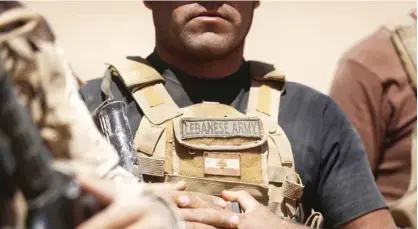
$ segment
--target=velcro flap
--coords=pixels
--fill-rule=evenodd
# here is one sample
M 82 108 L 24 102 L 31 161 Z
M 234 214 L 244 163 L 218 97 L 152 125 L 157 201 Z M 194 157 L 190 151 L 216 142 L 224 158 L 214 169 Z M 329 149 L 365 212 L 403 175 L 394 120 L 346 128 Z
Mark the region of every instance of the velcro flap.
M 200 150 L 239 150 L 253 148 L 261 145 L 266 142 L 268 135 L 266 131 L 263 127 L 263 122 L 257 117 L 216 118 L 178 117 L 173 122 L 174 131 L 176 139 L 180 144 L 189 148 Z
M 153 176 L 158 176 L 162 177 L 164 176 L 165 168 L 165 160 L 163 159 L 147 157 L 148 156 L 139 155 L 138 158 L 139 169 L 142 174 Z
M 285 178 L 285 180 L 283 184 L 282 194 L 283 196 L 292 200 L 299 200 L 301 197 L 303 193 L 303 186 L 301 183 L 300 177 L 297 174 L 293 173 L 291 174 L 287 174 Z
M 113 62 L 108 65 L 110 65 L 109 69 L 112 74 L 122 78 L 126 86 L 131 89 L 136 88 L 140 88 L 146 85 L 158 82 L 164 82 L 164 78 L 153 68 L 147 64 L 145 60 L 141 59 L 135 61 L 124 58 L 124 59 Z
M 270 137 L 279 151 L 280 158 L 282 163 L 282 165 L 287 165 L 294 166 L 294 162 L 293 155 L 290 143 L 289 142 L 285 136 L 283 131 L 282 131 L 280 127 L 280 131 L 275 133 L 270 133 Z
M 160 126 L 152 125 L 146 117 L 142 117 L 139 127 L 135 135 L 134 144 L 135 148 L 141 152 L 150 156 L 152 156 L 156 147 L 157 143 L 165 129 L 163 126 Z
M 154 85 L 146 87 L 133 93 L 133 97 L 137 103 L 152 124 L 159 125 L 182 114 L 181 110 L 174 102 L 167 92 L 162 84 L 160 83 Z M 152 94 L 150 91 L 151 88 Z
M 268 166 L 267 171 L 270 183 L 283 183 L 285 179 L 286 174 L 288 174 L 292 172 L 290 168 L 286 167 L 272 166 Z

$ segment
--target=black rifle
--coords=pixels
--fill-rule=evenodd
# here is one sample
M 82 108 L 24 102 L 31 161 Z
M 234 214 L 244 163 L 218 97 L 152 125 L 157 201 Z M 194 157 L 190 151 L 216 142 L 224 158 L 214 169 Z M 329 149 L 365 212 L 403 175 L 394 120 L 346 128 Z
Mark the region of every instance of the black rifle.
M 11 176 L 15 184 L 23 194 L 28 204 L 28 212 L 26 228 L 47 229 L 72 229 L 101 209 L 99 202 L 91 195 L 82 191 L 80 186 L 76 180 L 70 175 L 54 170 L 51 163 L 51 154 L 43 142 L 36 126 L 26 110 L 19 102 L 13 85 L 9 76 L 3 72 L 0 72 L 0 137 L 6 138 L 9 145 L 9 150 L 0 152 L 3 166 L 8 162 L 12 161 L 13 167 L 5 170 L 11 170 Z

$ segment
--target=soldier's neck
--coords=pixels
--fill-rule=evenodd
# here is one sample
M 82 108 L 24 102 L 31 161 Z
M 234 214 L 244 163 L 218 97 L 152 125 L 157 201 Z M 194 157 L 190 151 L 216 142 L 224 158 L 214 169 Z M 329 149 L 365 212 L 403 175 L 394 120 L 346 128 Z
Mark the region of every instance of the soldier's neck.
M 180 55 L 175 55 L 158 46 L 157 45 L 155 50 L 158 55 L 163 61 L 179 70 L 190 75 L 195 76 L 200 78 L 217 79 L 223 78 L 231 75 L 239 69 L 244 59 L 243 56 L 243 47 L 239 47 L 227 56 L 221 59 L 210 61 L 201 61 L 191 60 Z

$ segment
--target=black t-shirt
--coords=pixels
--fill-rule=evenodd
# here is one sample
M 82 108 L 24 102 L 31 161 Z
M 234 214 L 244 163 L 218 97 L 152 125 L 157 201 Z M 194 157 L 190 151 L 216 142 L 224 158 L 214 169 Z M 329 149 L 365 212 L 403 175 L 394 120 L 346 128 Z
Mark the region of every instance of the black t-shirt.
M 305 186 L 302 199 L 306 211 L 312 208 L 323 213 L 326 228 L 335 227 L 372 211 L 386 207 L 383 199 L 375 184 L 362 143 L 354 128 L 334 102 L 327 96 L 305 86 L 296 83 L 288 82 L 286 86 L 286 94 L 281 98 L 278 122 L 287 135 L 292 146 L 296 168 Z M 146 58 L 150 63 L 161 74 L 165 71 L 164 77 L 166 78 L 165 87 L 179 107 L 184 107 L 204 101 L 211 101 L 218 102 L 232 106 L 241 112 L 245 112 L 249 94 L 250 81 L 249 66 L 245 61 L 237 72 L 225 78 L 212 80 L 193 77 L 184 73 L 165 63 L 155 53 Z M 117 99 L 128 103 L 128 116 L 132 133 L 136 133 L 142 114 L 138 106 L 119 80 L 114 78 L 111 87 L 112 92 Z M 81 89 L 81 94 L 91 112 L 103 101 L 100 89 L 101 79 L 91 81 Z

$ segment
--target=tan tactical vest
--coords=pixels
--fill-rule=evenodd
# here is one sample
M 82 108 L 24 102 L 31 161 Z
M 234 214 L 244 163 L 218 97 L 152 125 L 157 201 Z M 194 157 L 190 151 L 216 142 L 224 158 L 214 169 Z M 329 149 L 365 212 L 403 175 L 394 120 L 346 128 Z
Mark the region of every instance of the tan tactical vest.
M 415 128 L 412 135 L 411 164 L 411 175 L 408 189 L 404 196 L 395 202 L 389 204 L 390 209 L 395 221 L 398 226 L 416 228 L 417 226 L 417 195 L 416 158 L 417 151 L 416 150 L 416 128 Z M 416 24 L 411 26 L 401 26 L 394 29 L 392 33 L 392 40 L 394 45 L 397 50 L 402 63 L 410 79 L 411 85 L 416 92 L 416 79 L 417 75 L 416 64 L 417 63 L 416 56 L 416 45 L 417 41 L 416 37 L 417 31 Z
M 109 69 L 113 76 L 120 77 L 126 86 L 131 92 L 134 99 L 144 114 L 135 135 L 134 144 L 138 152 L 139 166 L 142 173 L 153 178 L 153 181 L 172 182 L 183 180 L 187 182 L 187 191 L 194 191 L 214 195 L 220 195 L 223 190 L 245 190 L 262 203 L 266 205 L 277 215 L 287 220 L 305 223 L 315 227 L 320 227 L 322 222 L 322 215 L 315 211 L 308 219 L 301 216 L 300 199 L 304 190 L 299 176 L 296 172 L 291 145 L 281 127 L 277 124 L 280 99 L 285 87 L 285 76 L 270 65 L 258 62 L 250 62 L 252 79 L 247 110 L 244 115 L 230 106 L 212 102 L 205 102 L 180 109 L 163 86 L 165 79 L 144 60 L 137 62 L 126 59 L 116 64 L 110 64 Z

